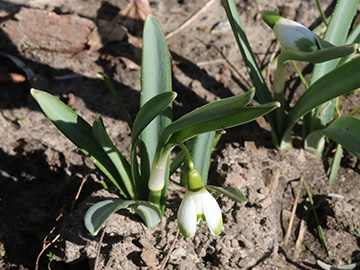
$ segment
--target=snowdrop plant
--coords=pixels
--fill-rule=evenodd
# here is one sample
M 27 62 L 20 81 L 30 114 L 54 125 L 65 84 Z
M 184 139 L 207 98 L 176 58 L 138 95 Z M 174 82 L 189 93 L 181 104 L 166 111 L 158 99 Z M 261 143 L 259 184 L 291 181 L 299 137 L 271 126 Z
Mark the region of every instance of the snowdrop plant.
M 179 224 L 184 236 L 192 236 L 195 232 L 194 225 L 200 219 L 208 223 L 212 232 L 216 234 L 221 232 L 222 225 L 221 212 L 215 200 L 204 187 L 218 194 L 222 194 L 238 202 L 243 202 L 247 200 L 237 189 L 230 187 L 219 187 L 207 185 L 207 177 L 212 149 L 222 134 L 222 130 L 248 122 L 268 113 L 279 106 L 278 102 L 272 102 L 258 106 L 246 106 L 254 98 L 255 90 L 250 90 L 244 94 L 217 101 L 200 107 L 172 122 L 172 103 L 177 94 L 171 90 L 171 68 L 168 48 L 161 27 L 154 17 L 149 15 L 145 22 L 143 34 L 143 49 L 141 71 L 141 87 L 140 108 L 134 120 L 130 116 L 121 97 L 110 80 L 105 74 L 99 73 L 99 77 L 104 79 L 131 130 L 131 157 L 128 161 L 114 144 L 108 134 L 101 116 L 96 114 L 92 125 L 88 123 L 70 108 L 54 96 L 44 91 L 32 89 L 31 93 L 46 115 L 62 133 L 78 147 L 85 155 L 89 157 L 115 186 L 118 190 L 119 199 L 108 199 L 91 206 L 85 216 L 85 225 L 91 234 L 97 234 L 111 214 L 122 208 L 133 208 L 149 228 L 162 221 L 166 203 L 169 177 L 183 163 L 193 159 L 194 163 L 191 167 L 191 172 L 197 171 L 202 175 L 197 177 L 192 174 L 186 182 L 187 192 L 179 210 Z M 184 150 L 171 162 L 170 153 L 178 145 Z M 208 203 L 216 206 L 216 215 L 209 214 Z M 188 140 L 187 146 L 182 145 Z
M 281 104 L 280 108 L 266 116 L 271 127 L 273 142 L 280 149 L 286 149 L 292 147 L 292 130 L 296 123 L 303 117 L 303 125 L 304 145 L 305 149 L 318 155 L 322 154 L 325 144 L 325 138 L 330 139 L 343 146 L 356 155 L 360 157 L 360 120 L 351 116 L 358 111 L 356 107 L 350 116 L 335 118 L 336 114 L 334 113 L 335 103 L 334 99 L 358 89 L 360 85 L 360 57 L 355 57 L 358 50 L 358 44 L 360 40 L 360 24 L 356 25 L 351 29 L 353 19 L 360 0 L 350 1 L 338 1 L 333 14 L 328 22 L 325 34 L 321 37 L 315 34 L 304 26 L 294 21 L 284 18 L 273 12 L 267 11 L 263 13 L 263 20 L 274 31 L 275 35 L 282 45 L 283 49 L 276 59 L 277 65 L 273 80 L 271 92 L 264 79 L 261 71 L 256 61 L 233 0 L 221 0 L 227 15 L 244 61 L 256 90 L 257 99 L 262 103 L 277 101 Z M 289 107 L 290 101 L 285 101 L 285 67 L 290 62 L 298 69 L 294 61 L 310 62 L 315 64 L 310 85 L 305 80 L 300 71 L 298 71 L 301 80 L 307 88 L 306 92 L 302 95 L 293 107 Z

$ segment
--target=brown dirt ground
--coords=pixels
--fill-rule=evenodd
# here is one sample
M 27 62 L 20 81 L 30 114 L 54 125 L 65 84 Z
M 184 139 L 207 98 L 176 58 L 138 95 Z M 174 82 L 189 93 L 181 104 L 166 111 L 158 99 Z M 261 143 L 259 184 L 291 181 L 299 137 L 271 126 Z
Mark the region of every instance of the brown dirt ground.
M 126 39 L 118 21 L 108 25 L 127 4 L 126 0 L 97 1 L 93 0 L 2 0 L 0 4 L 0 51 L 19 57 L 36 74 L 29 82 L 18 84 L 1 84 L 0 94 L 0 269 L 34 269 L 36 259 L 42 249 L 44 238 L 54 243 L 41 255 L 39 269 L 94 269 L 101 233 L 94 238 L 87 232 L 83 224 L 84 214 L 91 204 L 105 197 L 114 197 L 115 190 L 105 191 L 99 183 L 104 177 L 45 117 L 29 94 L 30 87 L 47 90 L 69 104 L 76 112 L 91 123 L 95 113 L 101 113 L 110 136 L 124 155 L 129 156 L 130 132 L 103 82 L 96 77 L 96 72 L 103 71 L 113 79 L 132 116 L 136 114 L 139 101 L 140 73 L 138 69 L 140 50 L 136 45 L 138 41 Z M 295 133 L 295 149 L 280 152 L 273 148 L 268 127 L 262 118 L 255 122 L 226 131 L 214 153 L 209 182 L 218 185 L 231 185 L 239 188 L 248 197 L 248 203 L 243 206 L 220 196 L 219 201 L 223 212 L 224 230 L 219 237 L 212 236 L 205 226 L 200 226 L 192 239 L 177 238 L 165 269 L 319 269 L 316 265 L 317 258 L 336 266 L 360 261 L 360 239 L 353 234 L 360 226 L 359 161 L 346 151 L 332 194 L 329 194 L 326 173 L 330 159 L 317 157 L 303 151 Z M 219 0 L 212 5 L 184 30 L 168 40 L 174 66 L 173 90 L 179 94 L 173 111 L 175 118 L 192 109 L 214 100 L 242 93 L 251 85 Z M 107 225 L 97 263 L 97 269 L 157 269 L 168 253 L 177 233 L 176 212 L 184 192 L 175 174 L 170 181 L 166 217 L 161 224 L 148 230 L 133 213 L 123 210 L 112 216 Z M 261 20 L 261 11 L 268 10 L 282 12 L 307 26 L 315 26 L 319 21 L 315 1 L 256 0 L 236 0 L 237 6 L 250 41 L 260 65 L 266 65 L 275 49 L 274 36 Z M 165 33 L 169 33 L 202 7 L 207 1 L 170 0 L 162 1 L 155 0 L 149 2 L 153 13 L 159 21 Z M 285 247 L 283 240 L 301 176 L 311 189 L 329 248 L 329 255 L 322 247 L 317 234 L 313 213 L 304 209 L 309 203 L 306 192 L 302 189 L 289 242 Z M 46 10 L 68 18 L 67 39 L 49 25 L 36 21 Z M 293 70 L 289 68 L 288 93 L 295 100 L 304 90 Z M 343 112 L 348 112 L 359 104 L 359 94 L 354 93 L 342 98 Z M 1 56 L 0 72 L 22 72 Z M 333 9 L 334 1 L 320 1 L 328 14 Z M 90 36 L 98 25 L 100 40 Z M 10 29 L 18 29 L 20 34 L 12 40 Z M 311 66 L 301 65 L 308 79 Z M 109 28 L 119 30 L 114 39 L 109 33 Z M 305 233 L 303 239 L 296 244 L 303 227 Z M 75 199 L 82 181 L 85 181 L 79 197 Z M 50 261 L 48 254 L 54 254 Z

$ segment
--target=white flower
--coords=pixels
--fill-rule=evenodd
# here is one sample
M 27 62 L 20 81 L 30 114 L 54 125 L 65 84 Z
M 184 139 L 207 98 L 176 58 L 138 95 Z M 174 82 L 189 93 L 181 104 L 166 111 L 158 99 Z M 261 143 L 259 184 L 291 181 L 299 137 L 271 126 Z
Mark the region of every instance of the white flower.
M 281 18 L 274 25 L 273 29 L 278 39 L 283 43 L 285 47 L 292 50 L 302 52 L 313 52 L 319 49 L 318 42 L 315 34 L 308 29 L 304 26 L 294 21 L 285 18 Z
M 220 208 L 214 197 L 203 187 L 197 191 L 193 191 L 187 190 L 179 208 L 177 216 L 178 220 L 178 224 L 181 234 L 185 237 L 192 237 L 195 233 L 196 229 L 196 225 L 202 222 L 207 223 L 210 230 L 213 235 L 217 235 L 221 233 L 223 226 L 222 216 Z
M 320 49 L 319 43 L 316 35 L 307 28 L 299 23 L 289 19 L 284 18 L 279 15 L 275 13 L 270 11 L 265 11 L 262 16 L 264 20 L 273 30 L 278 39 L 286 48 L 299 52 L 305 52 L 307 53 L 316 51 Z

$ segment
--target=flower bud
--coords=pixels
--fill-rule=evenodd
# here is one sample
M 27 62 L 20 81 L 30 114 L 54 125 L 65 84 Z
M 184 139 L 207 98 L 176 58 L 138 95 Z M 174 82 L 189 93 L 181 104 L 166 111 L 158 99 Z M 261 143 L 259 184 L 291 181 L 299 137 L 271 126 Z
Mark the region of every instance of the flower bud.
M 267 11 L 262 14 L 263 19 L 273 30 L 278 40 L 287 48 L 291 50 L 299 52 L 308 53 L 316 51 L 320 49 L 320 46 L 318 42 L 317 36 L 306 27 L 292 20 L 284 18 L 273 12 Z

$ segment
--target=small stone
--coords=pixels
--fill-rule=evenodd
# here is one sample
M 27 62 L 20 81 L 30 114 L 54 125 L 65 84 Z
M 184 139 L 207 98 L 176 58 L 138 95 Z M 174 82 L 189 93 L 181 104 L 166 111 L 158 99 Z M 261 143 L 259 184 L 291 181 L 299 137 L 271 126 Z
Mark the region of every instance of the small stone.
M 202 263 L 196 263 L 196 267 L 199 269 L 204 269 L 205 267 L 206 266 Z
M 238 241 L 236 239 L 232 239 L 231 242 L 231 247 L 235 248 L 236 247 L 238 246 Z
M 226 182 L 230 185 L 234 186 L 235 187 L 240 187 L 243 182 L 243 180 L 244 180 L 242 176 L 238 174 L 231 173 L 229 174 L 228 174 L 226 178 Z
M 153 245 L 149 242 L 149 240 L 144 237 L 141 237 L 139 241 L 140 244 L 146 249 L 151 249 Z
M 236 264 L 240 267 L 243 268 L 247 267 L 249 263 L 249 259 L 246 257 L 247 258 L 240 259 L 240 261 Z
M 246 248 L 251 250 L 253 248 L 253 244 L 247 239 L 245 237 L 241 237 L 240 240 Z
M 245 141 L 244 144 L 245 149 L 251 149 L 255 150 L 257 149 L 256 145 L 254 141 Z
M 141 257 L 147 266 L 155 266 L 157 264 L 156 255 L 154 251 L 150 249 L 146 249 L 142 252 Z
M 265 209 L 266 209 L 272 204 L 272 200 L 271 197 L 268 197 L 266 198 L 260 202 L 261 207 Z
M 267 187 L 261 187 L 259 191 L 261 194 L 268 194 L 269 192 L 269 188 Z

